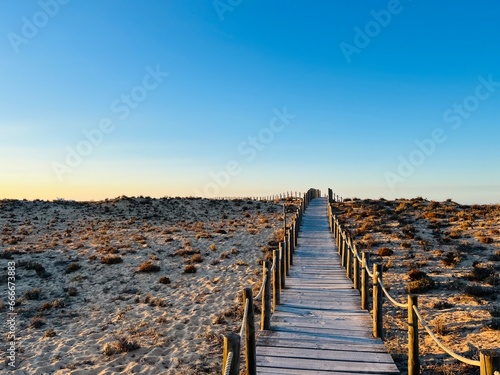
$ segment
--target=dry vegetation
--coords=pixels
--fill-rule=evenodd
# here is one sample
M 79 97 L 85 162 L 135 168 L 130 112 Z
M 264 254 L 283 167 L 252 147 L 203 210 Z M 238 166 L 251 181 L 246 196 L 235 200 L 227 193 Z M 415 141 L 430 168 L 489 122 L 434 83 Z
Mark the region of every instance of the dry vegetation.
M 421 294 L 419 303 L 423 316 L 446 345 L 456 352 L 470 358 L 477 359 L 479 349 L 500 348 L 499 312 L 500 278 L 500 205 L 485 205 L 463 206 L 452 201 L 438 202 L 417 198 L 412 200 L 402 199 L 394 201 L 349 199 L 342 203 L 334 203 L 334 211 L 353 236 L 359 250 L 369 253 L 371 262 L 381 263 L 384 267 L 384 282 L 393 296 L 405 303 L 408 291 Z M 384 306 L 386 337 L 386 343 L 402 372 L 406 372 L 406 313 L 386 302 Z M 425 333 L 421 333 L 420 348 L 424 374 L 478 374 L 478 369 L 456 363 L 441 351 Z
M 152 374 L 220 374 L 222 333 L 239 329 L 240 310 L 239 295 L 243 287 L 259 284 L 262 260 L 271 258 L 271 251 L 277 247 L 282 221 L 282 206 L 276 202 L 261 202 L 250 200 L 220 200 L 165 198 L 161 199 L 122 197 L 101 202 L 37 201 L 0 200 L 0 258 L 16 262 L 19 327 L 18 358 L 21 364 L 19 369 L 29 373 L 95 373 L 110 371 Z M 0 303 L 0 312 L 6 312 L 6 296 Z M 7 270 L 1 268 L 0 277 L 5 280 Z M 0 362 L 0 373 L 7 368 Z

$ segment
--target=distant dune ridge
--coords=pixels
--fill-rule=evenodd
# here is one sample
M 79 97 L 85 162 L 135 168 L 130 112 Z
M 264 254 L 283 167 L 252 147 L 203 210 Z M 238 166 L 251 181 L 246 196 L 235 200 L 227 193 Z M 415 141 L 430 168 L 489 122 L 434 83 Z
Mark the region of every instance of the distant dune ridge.
M 241 321 L 241 289 L 250 285 L 258 290 L 261 280 L 261 261 L 268 258 L 283 236 L 283 200 L 259 201 L 248 199 L 223 200 L 192 198 L 175 198 L 122 197 L 101 202 L 39 201 L 0 200 L 0 254 L 2 265 L 15 260 L 18 324 L 17 339 L 17 374 L 102 374 L 125 373 L 150 374 L 220 374 L 223 332 L 238 332 Z M 384 264 L 384 280 L 392 295 L 401 298 L 409 291 L 422 294 L 419 301 L 426 318 L 447 345 L 457 352 L 475 357 L 478 349 L 498 347 L 500 319 L 499 281 L 500 259 L 500 206 L 462 206 L 450 201 L 432 202 L 417 198 L 392 201 L 347 199 L 342 203 L 334 203 L 334 211 L 351 232 L 359 249 L 371 253 L 370 262 L 378 261 Z M 405 366 L 406 328 L 400 314 L 386 303 L 386 344 L 403 372 Z M 474 373 L 468 368 L 451 362 L 422 334 L 425 345 L 420 345 L 425 374 Z M 4 296 L 0 311 L 6 314 L 8 305 Z M 1 277 L 6 280 L 7 268 L 2 266 Z M 0 373 L 10 368 L 1 361 Z

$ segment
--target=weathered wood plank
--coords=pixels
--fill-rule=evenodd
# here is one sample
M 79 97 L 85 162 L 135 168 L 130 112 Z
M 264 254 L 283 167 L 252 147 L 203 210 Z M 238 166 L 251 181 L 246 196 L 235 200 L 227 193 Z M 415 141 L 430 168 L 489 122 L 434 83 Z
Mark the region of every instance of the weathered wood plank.
M 391 363 L 369 363 L 358 360 L 322 360 L 303 358 L 277 357 L 260 355 L 257 360 L 257 365 L 260 367 L 273 367 L 281 369 L 287 369 L 319 370 L 326 371 L 330 370 L 345 371 L 352 371 L 357 374 L 362 373 L 395 374 L 393 373 L 400 374 L 393 362 Z M 281 372 L 276 372 L 276 374 L 281 374 Z
M 304 348 L 276 347 L 265 347 L 259 346 L 257 349 L 257 355 L 263 354 L 264 356 L 288 358 L 294 358 L 318 360 L 340 361 L 347 362 L 359 362 L 391 364 L 393 362 L 391 357 L 386 354 L 388 353 L 372 352 L 364 352 L 361 357 L 357 352 L 342 350 L 331 350 L 323 349 L 323 350 Z

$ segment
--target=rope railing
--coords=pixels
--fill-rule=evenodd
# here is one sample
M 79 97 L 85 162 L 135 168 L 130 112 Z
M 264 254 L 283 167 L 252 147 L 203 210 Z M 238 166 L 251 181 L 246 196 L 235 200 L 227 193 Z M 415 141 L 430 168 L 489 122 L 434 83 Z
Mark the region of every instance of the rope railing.
M 267 275 L 264 279 L 260 289 L 256 296 L 253 298 L 257 299 L 261 298 L 263 290 L 264 290 L 265 285 L 267 281 Z
M 391 303 L 396 306 L 402 308 L 408 308 L 408 303 L 401 303 L 394 299 L 387 290 L 384 285 L 382 281 L 383 280 L 378 279 L 379 284 L 381 289 L 384 293 L 384 294 Z
M 242 339 L 244 336 L 245 323 L 247 320 L 248 316 L 249 304 L 249 300 L 247 299 L 245 303 L 244 314 L 242 320 L 241 328 L 239 334 L 239 335 Z
M 239 375 L 240 371 L 239 367 L 240 347 L 244 343 L 246 366 L 246 375 L 256 375 L 256 347 L 255 332 L 254 299 L 262 298 L 261 317 L 261 331 L 271 329 L 271 304 L 274 310 L 280 303 L 281 290 L 285 288 L 285 279 L 289 274 L 290 268 L 293 264 L 293 255 L 298 241 L 298 232 L 302 219 L 303 213 L 312 199 L 320 197 L 321 193 L 316 189 L 311 189 L 301 196 L 295 195 L 301 198 L 300 207 L 294 212 L 287 225 L 287 217 L 289 213 L 285 208 L 290 206 L 283 206 L 284 222 L 284 236 L 283 241 L 279 243 L 279 250 L 274 251 L 273 262 L 263 261 L 263 268 L 262 284 L 257 295 L 253 296 L 251 288 L 244 288 L 243 293 L 244 310 L 239 334 L 229 334 L 224 336 L 222 375 Z
M 417 317 L 420 323 L 434 341 L 441 349 L 454 358 L 462 362 L 472 366 L 480 367 L 480 360 L 472 360 L 462 356 L 454 352 L 450 349 L 446 347 L 432 331 L 424 319 L 421 315 L 417 307 L 418 306 L 413 306 L 413 310 Z
M 335 237 L 339 255 L 346 270 L 347 277 L 352 278 L 355 286 L 361 292 L 361 309 L 369 309 L 368 302 L 369 278 L 372 279 L 373 293 L 372 299 L 373 333 L 375 337 L 383 338 L 383 320 L 382 309 L 383 303 L 382 294 L 395 306 L 408 310 L 408 375 L 420 375 L 420 366 L 418 344 L 418 323 L 420 323 L 438 346 L 446 353 L 459 361 L 469 365 L 480 367 L 480 375 L 497 375 L 500 371 L 500 350 L 480 351 L 480 361 L 464 357 L 447 348 L 432 331 L 428 324 L 423 318 L 418 308 L 418 297 L 414 295 L 408 295 L 408 303 L 401 303 L 391 296 L 383 282 L 382 268 L 378 263 L 373 264 L 373 272 L 371 272 L 367 259 L 367 254 L 363 252 L 360 257 L 348 231 L 344 229 L 338 218 L 333 212 L 332 205 L 329 205 L 328 212 L 331 231 Z M 343 200 L 330 199 L 330 203 L 341 202 Z M 334 196 L 329 188 L 329 197 Z M 357 281 L 361 274 L 361 284 Z

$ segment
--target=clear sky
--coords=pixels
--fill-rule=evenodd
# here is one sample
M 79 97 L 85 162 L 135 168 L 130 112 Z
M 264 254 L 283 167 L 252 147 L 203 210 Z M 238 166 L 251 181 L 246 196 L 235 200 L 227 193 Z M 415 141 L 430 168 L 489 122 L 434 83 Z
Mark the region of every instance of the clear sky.
M 416 197 L 440 200 L 450 198 L 462 203 L 500 203 L 500 3 L 493 0 L 477 2 L 458 0 L 323 1 L 203 0 L 0 0 L 0 198 L 97 199 L 122 195 L 177 196 L 223 196 L 256 195 L 330 187 L 343 196 L 380 198 Z

